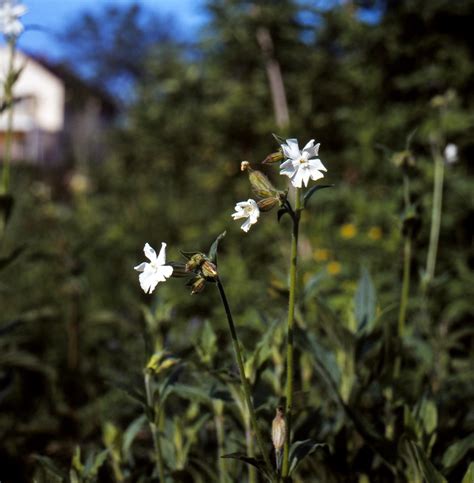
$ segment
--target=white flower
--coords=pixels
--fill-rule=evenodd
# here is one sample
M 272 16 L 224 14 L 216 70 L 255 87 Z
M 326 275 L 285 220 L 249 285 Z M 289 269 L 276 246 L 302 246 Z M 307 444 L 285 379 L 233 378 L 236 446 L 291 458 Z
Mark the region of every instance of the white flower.
M 310 179 L 317 180 L 325 176 L 321 171 L 327 171 L 319 158 L 317 158 L 320 144 L 314 145 L 314 139 L 310 140 L 302 150 L 300 151 L 297 139 L 288 139 L 281 147 L 286 160 L 280 165 L 280 174 L 288 176 L 293 186 L 300 188 L 307 185 Z
M 249 199 L 246 201 L 240 202 L 235 205 L 235 213 L 231 214 L 234 220 L 246 218 L 245 222 L 241 225 L 241 229 L 247 233 L 253 224 L 257 223 L 260 213 L 258 206 L 255 200 Z
M 458 160 L 458 148 L 456 144 L 451 143 L 446 145 L 444 152 L 444 156 L 446 163 L 451 164 L 456 163 Z
M 144 262 L 133 268 L 140 272 L 139 279 L 140 285 L 145 293 L 152 293 L 159 282 L 163 282 L 173 274 L 173 267 L 169 265 L 165 265 L 166 249 L 166 243 L 163 242 L 158 257 L 155 251 L 148 243 L 145 244 L 144 249 L 145 256 L 150 260 L 150 263 Z
M 13 0 L 3 0 L 0 6 L 0 31 L 7 37 L 11 36 L 16 37 L 20 35 L 24 28 L 19 19 L 22 16 L 27 12 L 26 6 Z

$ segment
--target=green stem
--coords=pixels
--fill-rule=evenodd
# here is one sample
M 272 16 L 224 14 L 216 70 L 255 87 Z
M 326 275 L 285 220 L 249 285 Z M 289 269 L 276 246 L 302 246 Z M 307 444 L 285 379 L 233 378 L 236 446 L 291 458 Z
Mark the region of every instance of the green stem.
M 436 146 L 432 145 L 432 153 L 434 160 L 435 169 L 434 173 L 433 200 L 430 237 L 426 269 L 426 285 L 428 286 L 432 281 L 435 275 L 435 271 L 438 247 L 441 221 L 444 174 L 444 161 Z
M 10 167 L 12 156 L 13 126 L 13 86 L 11 82 L 11 79 L 13 75 L 14 68 L 15 46 L 16 42 L 14 37 L 9 40 L 9 55 L 10 53 L 6 84 L 5 82 L 5 87 L 4 96 L 7 107 L 7 125 L 5 137 L 5 146 L 3 164 L 2 182 L 0 190 L 0 194 L 6 194 L 9 192 L 10 176 Z
M 404 235 L 402 284 L 400 299 L 397 333 L 399 343 L 402 344 L 405 332 L 406 318 L 409 295 L 411 266 L 412 236 L 412 230 L 411 226 L 404 228 L 408 231 Z M 404 190 L 404 199 L 405 211 L 409 210 L 411 205 L 409 179 L 408 175 L 405 171 L 403 178 Z M 401 365 L 401 357 L 398 353 L 395 360 L 394 373 L 395 380 L 399 377 Z
M 267 469 L 270 475 L 274 475 L 274 472 L 266 451 L 258 424 L 252 401 L 251 391 L 249 383 L 245 373 L 244 365 L 239 342 L 231 311 L 225 293 L 223 285 L 219 278 L 217 278 L 216 282 L 223 305 L 226 313 L 229 329 L 231 335 L 235 357 L 238 365 L 241 381 L 247 407 L 258 444 Z
M 157 423 L 159 419 L 159 415 L 154 415 L 154 420 L 149 422 L 150 429 L 152 436 L 153 440 L 156 464 L 159 476 L 160 483 L 165 483 L 165 477 L 164 462 L 162 454 L 161 445 L 159 434 L 159 429 Z M 151 375 L 147 373 L 145 375 L 145 383 L 147 402 L 149 408 L 154 409 L 153 397 Z
M 218 400 L 213 403 L 214 415 L 214 419 L 216 430 L 216 432 L 218 455 L 219 483 L 227 483 L 228 481 L 226 462 L 226 459 L 222 458 L 225 453 L 224 447 L 225 443 L 225 432 L 224 428 L 223 407 L 222 401 Z
M 297 252 L 298 244 L 299 224 L 301 208 L 301 189 L 296 188 L 296 195 L 291 244 L 290 273 L 289 301 L 287 325 L 287 373 L 286 396 L 286 439 L 284 447 L 282 466 L 282 476 L 287 478 L 289 470 L 289 452 L 291 440 L 292 409 L 293 399 L 294 361 L 293 362 L 294 353 L 293 329 L 296 300 L 297 280 Z

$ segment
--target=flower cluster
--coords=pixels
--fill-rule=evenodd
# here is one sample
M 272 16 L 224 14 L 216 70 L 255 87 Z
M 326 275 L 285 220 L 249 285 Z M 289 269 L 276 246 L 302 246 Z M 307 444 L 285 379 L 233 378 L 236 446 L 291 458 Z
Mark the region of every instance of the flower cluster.
M 158 284 L 165 281 L 172 276 L 177 277 L 193 276 L 188 284 L 192 289 L 193 294 L 201 292 L 208 282 L 216 282 L 218 278 L 216 267 L 211 258 L 199 252 L 187 253 L 181 252 L 187 260 L 186 264 L 170 262 L 166 264 L 165 255 L 166 243 L 162 243 L 161 249 L 158 255 L 147 242 L 143 250 L 150 262 L 144 262 L 133 268 L 140 272 L 139 279 L 141 288 L 147 293 L 152 293 Z M 327 171 L 318 156 L 320 143 L 316 144 L 313 138 L 300 151 L 297 139 L 290 139 L 284 140 L 279 138 L 280 150 L 267 156 L 262 164 L 273 164 L 281 161 L 280 174 L 288 177 L 292 185 L 298 189 L 307 186 L 310 180 L 317 180 L 324 177 L 323 172 Z M 252 189 L 258 201 L 251 198 L 237 203 L 234 208 L 235 212 L 231 215 L 234 220 L 244 220 L 241 226 L 242 230 L 247 233 L 252 225 L 256 224 L 262 212 L 271 211 L 276 205 L 280 207 L 279 218 L 282 211 L 295 215 L 287 199 L 288 191 L 282 191 L 275 188 L 270 181 L 262 172 L 252 169 L 249 162 L 243 161 L 241 165 L 241 171 L 247 171 Z
M 280 166 L 280 174 L 288 177 L 295 188 L 307 187 L 310 179 L 315 181 L 322 178 L 327 170 L 318 157 L 320 143 L 316 144 L 314 139 L 310 140 L 301 151 L 297 139 L 287 139 L 284 143 L 281 139 L 279 151 L 268 155 L 262 164 L 272 164 L 283 161 Z M 255 193 L 262 199 L 258 202 L 252 199 L 235 204 L 235 211 L 232 215 L 234 220 L 245 219 L 241 227 L 244 232 L 248 232 L 251 226 L 257 223 L 261 211 L 268 211 L 278 204 L 282 206 L 286 201 L 286 193 L 276 190 L 262 172 L 252 170 L 248 162 L 244 161 L 241 165 L 241 171 L 249 171 L 249 178 Z
M 27 12 L 26 6 L 13 0 L 3 0 L 0 5 L 0 31 L 7 37 L 18 37 L 22 33 L 24 29 L 23 25 L 19 19 Z

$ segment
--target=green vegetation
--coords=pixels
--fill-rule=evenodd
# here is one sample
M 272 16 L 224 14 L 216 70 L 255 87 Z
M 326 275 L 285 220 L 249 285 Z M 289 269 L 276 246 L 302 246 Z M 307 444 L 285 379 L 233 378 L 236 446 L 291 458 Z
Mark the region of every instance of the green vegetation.
M 277 209 L 263 214 L 247 235 L 231 217 L 235 203 L 252 197 L 247 175 L 239 170 L 242 159 L 266 174 L 278 190 L 289 185 L 274 166 L 259 163 L 278 148 L 270 134 L 321 142 L 321 159 L 328 170 L 322 183 L 335 186 L 313 193 L 299 219 L 298 264 L 294 282 L 293 354 L 294 368 L 292 413 L 287 482 L 472 482 L 474 373 L 472 369 L 473 327 L 472 180 L 474 89 L 473 45 L 468 41 L 474 18 L 474 3 L 443 0 L 329 2 L 320 10 L 317 2 L 208 0 L 209 22 L 193 46 L 158 31 L 127 74 L 126 85 L 132 92 L 118 126 L 109 133 L 107 159 L 81 160 L 67 178 L 11 164 L 9 191 L 0 195 L 2 222 L 0 257 L 0 476 L 1 482 L 264 481 L 268 472 L 255 435 L 233 350 L 240 349 L 268 459 L 273 465 L 272 422 L 277 407 L 286 405 L 287 328 L 292 221 L 286 214 L 277 220 Z M 192 297 L 183 280 L 171 279 L 146 296 L 141 290 L 133 267 L 142 261 L 145 241 L 157 248 L 163 240 L 168 244 L 167 260 L 186 263 L 179 250 L 205 252 L 224 229 L 228 233 L 218 246 L 218 268 L 241 344 L 232 346 L 226 314 L 214 282 Z M 139 54 L 142 36 L 138 16 L 116 14 L 95 21 L 115 33 L 104 42 L 90 18 L 96 49 L 83 50 L 94 67 L 104 55 L 103 85 L 116 90 L 122 63 L 109 55 L 127 39 L 127 55 Z M 459 162 L 445 164 L 444 149 L 449 142 L 459 146 Z M 269 82 L 280 70 L 284 85 L 284 97 Z

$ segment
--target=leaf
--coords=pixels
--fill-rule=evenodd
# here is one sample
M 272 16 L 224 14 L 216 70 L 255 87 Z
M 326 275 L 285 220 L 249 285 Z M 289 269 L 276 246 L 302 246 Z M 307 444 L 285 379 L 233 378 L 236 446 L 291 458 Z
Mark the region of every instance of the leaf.
M 374 285 L 370 275 L 366 267 L 363 267 L 356 291 L 354 300 L 355 306 L 355 317 L 358 325 L 357 330 L 359 332 L 366 330 L 370 330 L 372 327 L 375 319 L 376 303 L 376 294 Z
M 66 477 L 66 474 L 58 468 L 53 460 L 48 457 L 43 456 L 39 455 L 33 455 L 33 458 L 38 461 L 38 462 L 47 474 L 48 479 L 47 481 L 51 483 L 58 482 L 63 482 Z
M 114 380 L 108 380 L 107 382 L 111 385 L 125 392 L 130 397 L 144 406 L 147 406 L 146 398 L 142 391 L 135 386 L 130 383 L 124 381 Z
M 258 469 L 259 472 L 263 475 L 271 482 L 272 480 L 271 475 L 269 475 L 263 460 L 259 458 L 259 459 L 252 457 L 247 456 L 245 453 L 237 452 L 221 456 L 221 458 L 228 459 L 235 459 L 241 461 Z
M 465 474 L 461 483 L 474 483 L 474 462 L 471 462 L 466 473 Z
M 334 187 L 334 183 L 329 185 L 316 185 L 311 188 L 304 194 L 303 201 L 303 205 L 305 208 L 307 204 L 315 192 L 325 188 Z
M 416 464 L 416 468 L 412 468 L 416 474 L 417 470 L 422 474 L 425 480 L 430 483 L 447 483 L 447 481 L 444 477 L 435 467 L 428 458 L 422 448 L 418 444 L 411 440 L 406 436 L 402 436 L 401 441 L 402 449 L 408 457 L 407 460 L 409 465 Z
M 274 133 L 272 133 L 272 135 L 279 145 L 284 144 L 286 144 L 286 139 Z
M 98 472 L 100 468 L 105 462 L 109 453 L 109 449 L 105 449 L 97 454 L 93 459 L 92 461 L 93 461 L 92 465 L 86 465 L 86 469 L 84 475 L 87 478 L 93 477 L 94 478 L 96 477 Z
M 219 235 L 218 236 L 212 244 L 209 251 L 208 256 L 208 257 L 213 263 L 217 264 L 217 251 L 219 243 L 226 235 L 226 230 Z
M 465 457 L 465 456 L 474 446 L 474 433 L 461 440 L 449 446 L 449 447 L 445 452 L 442 459 L 442 463 L 444 468 L 450 468 L 454 466 Z
M 285 214 L 289 214 L 290 216 L 290 213 L 286 207 L 282 207 L 284 208 L 280 208 L 277 213 L 277 219 L 279 223 L 281 219 Z
M 329 450 L 329 446 L 325 443 L 317 443 L 310 439 L 301 441 L 297 441 L 293 443 L 290 449 L 289 460 L 289 476 L 294 471 L 299 463 L 307 456 L 313 454 L 316 450 L 321 449 Z
M 126 460 L 130 461 L 132 457 L 131 452 L 131 447 L 135 438 L 147 420 L 146 415 L 142 414 L 131 422 L 123 434 L 122 452 Z

